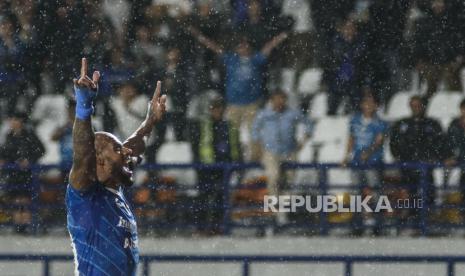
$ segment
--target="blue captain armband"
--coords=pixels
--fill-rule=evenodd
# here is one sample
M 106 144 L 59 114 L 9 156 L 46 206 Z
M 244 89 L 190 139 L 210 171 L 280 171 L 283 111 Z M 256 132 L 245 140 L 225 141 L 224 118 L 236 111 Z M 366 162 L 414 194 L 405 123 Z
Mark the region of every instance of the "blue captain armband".
M 76 116 L 78 119 L 83 120 L 89 119 L 92 114 L 94 109 L 93 104 L 93 100 L 96 98 L 97 92 L 86 88 L 82 88 L 80 87 L 74 86 L 76 102 Z

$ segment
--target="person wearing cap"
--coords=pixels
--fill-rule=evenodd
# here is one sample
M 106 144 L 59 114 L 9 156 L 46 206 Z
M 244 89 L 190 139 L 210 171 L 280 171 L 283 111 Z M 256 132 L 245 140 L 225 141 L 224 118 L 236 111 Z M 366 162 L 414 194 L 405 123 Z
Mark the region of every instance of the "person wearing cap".
M 220 96 L 210 101 L 209 108 L 209 114 L 205 118 L 194 124 L 192 131 L 192 148 L 195 161 L 204 164 L 226 163 L 237 162 L 241 161 L 241 152 L 238 129 L 231 126 L 231 122 L 224 118 L 225 106 L 224 101 Z M 197 222 L 199 226 L 198 229 L 208 235 L 220 233 L 220 226 L 222 222 L 223 206 L 223 169 L 202 168 L 198 170 L 199 194 L 196 211 L 198 213 Z
M 0 164 L 13 164 L 19 167 L 16 169 L 2 169 L 2 177 L 7 191 L 6 198 L 11 203 L 20 205 L 12 212 L 13 222 L 18 232 L 25 232 L 31 221 L 31 214 L 26 207 L 31 203 L 32 179 L 32 174 L 29 166 L 35 163 L 45 154 L 45 148 L 33 129 L 26 126 L 27 117 L 26 113 L 16 112 L 10 116 L 9 121 L 10 129 L 6 137 L 5 143 L 0 146 Z

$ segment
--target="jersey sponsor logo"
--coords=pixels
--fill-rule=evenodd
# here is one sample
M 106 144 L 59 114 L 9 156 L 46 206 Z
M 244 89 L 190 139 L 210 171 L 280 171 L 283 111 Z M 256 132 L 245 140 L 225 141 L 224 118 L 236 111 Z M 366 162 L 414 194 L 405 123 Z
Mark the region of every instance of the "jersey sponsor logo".
M 127 216 L 132 217 L 132 213 L 128 205 L 123 201 L 117 197 L 115 199 L 115 203 Z
M 130 221 L 126 220 L 122 217 L 120 215 L 119 220 L 117 226 L 117 227 L 121 227 L 128 231 L 133 232 L 136 230 L 136 226 L 135 222 Z
M 124 243 L 124 248 L 127 249 L 125 248 L 136 249 L 138 246 L 138 241 L 137 239 L 133 239 L 129 237 L 126 237 Z

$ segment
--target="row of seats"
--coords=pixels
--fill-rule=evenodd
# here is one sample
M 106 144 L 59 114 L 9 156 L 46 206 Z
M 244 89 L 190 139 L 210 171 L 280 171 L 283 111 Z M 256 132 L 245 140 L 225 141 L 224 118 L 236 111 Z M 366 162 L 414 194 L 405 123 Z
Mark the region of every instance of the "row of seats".
M 438 91 L 431 99 L 428 105 L 426 115 L 437 119 L 442 122 L 443 127 L 447 127 L 450 119 L 459 116 L 460 114 L 459 104 L 465 95 L 463 93 L 454 91 Z M 411 115 L 411 111 L 409 105 L 409 101 L 411 97 L 417 94 L 415 91 L 402 91 L 395 94 L 387 105 L 387 109 L 383 112 L 379 112 L 379 115 L 386 120 L 390 121 L 394 121 Z M 323 92 L 316 93 L 312 99 L 310 109 L 310 117 L 314 119 L 319 119 L 327 117 L 327 93 Z
M 302 161 L 337 162 L 342 160 L 346 143 L 348 138 L 348 127 L 350 118 L 346 116 L 339 116 L 337 117 L 328 117 L 314 118 L 315 122 L 314 134 L 311 140 L 299 155 Z M 33 114 L 33 118 L 38 121 L 37 132 L 39 136 L 46 146 L 47 154 L 42 158 L 41 163 L 56 163 L 58 160 L 58 145 L 50 140 L 52 132 L 66 121 L 65 99 L 60 96 L 45 95 L 38 100 Z M 445 130 L 453 117 L 458 116 L 459 111 L 458 104 L 463 96 L 456 93 L 446 94 L 439 94 L 434 97 L 428 110 L 429 115 L 439 119 Z M 386 117 L 390 121 L 396 120 L 402 117 L 409 115 L 408 100 L 410 96 L 406 93 L 400 93 L 394 97 Z M 243 142 L 247 142 L 249 135 L 242 135 Z M 387 152 L 386 161 L 392 161 L 392 157 Z M 300 130 L 298 136 L 302 136 L 304 131 Z M 399 114 L 401 115 L 395 116 L 388 114 Z M 168 154 L 168 156 L 173 156 L 173 154 Z
M 282 71 L 281 88 L 287 91 L 294 91 L 294 86 L 295 82 L 297 85 L 296 89 L 297 93 L 305 95 L 317 94 L 321 90 L 320 87 L 321 81 L 323 74 L 323 70 L 320 68 L 309 68 L 305 70 L 301 73 L 299 77 L 296 76 L 296 71 L 291 68 L 283 68 Z M 425 87 L 422 85 L 420 85 L 419 76 L 417 72 L 413 71 L 412 78 L 412 86 L 411 90 L 417 91 L 423 91 Z M 461 82 L 463 87 L 465 88 L 465 67 L 460 73 Z
M 321 75 L 321 70 L 313 68 L 305 71 L 300 78 L 298 88 L 300 94 L 308 87 L 313 88 L 307 92 L 314 93 L 309 115 L 315 122 L 314 134 L 312 138 L 298 154 L 298 162 L 341 162 L 344 157 L 345 149 L 349 133 L 348 126 L 350 118 L 346 116 L 330 117 L 326 116 L 327 94 L 318 92 Z M 60 95 L 43 95 L 36 102 L 32 118 L 39 123 L 37 127 L 37 133 L 46 146 L 47 154 L 39 161 L 44 164 L 51 164 L 59 162 L 58 144 L 49 140 L 52 132 L 66 121 L 66 99 Z M 464 96 L 459 92 L 438 92 L 431 100 L 427 112 L 429 116 L 439 119 L 444 128 L 448 125 L 452 118 L 459 115 L 459 103 Z M 193 161 L 189 143 L 180 143 L 171 141 L 164 144 L 158 153 L 158 159 L 160 163 L 189 163 Z M 384 118 L 390 122 L 410 115 L 408 104 L 410 97 L 416 93 L 406 91 L 397 93 L 392 99 L 385 112 L 380 114 Z M 332 170 L 329 175 L 329 182 L 339 184 L 350 183 L 350 173 L 346 170 Z M 193 170 L 182 172 L 174 170 L 166 173 L 174 173 L 180 182 L 191 181 L 196 177 Z M 283 86 L 292 87 L 293 81 L 293 72 L 283 70 Z M 316 176 L 301 174 L 299 182 L 311 182 Z M 387 141 L 385 151 L 385 162 L 393 162 Z M 246 142 L 250 137 L 244 131 L 240 139 Z M 456 183 L 458 173 L 453 173 L 450 181 Z M 301 128 L 298 132 L 298 137 L 302 137 L 303 131 Z M 439 183 L 443 174 L 439 173 L 437 177 Z

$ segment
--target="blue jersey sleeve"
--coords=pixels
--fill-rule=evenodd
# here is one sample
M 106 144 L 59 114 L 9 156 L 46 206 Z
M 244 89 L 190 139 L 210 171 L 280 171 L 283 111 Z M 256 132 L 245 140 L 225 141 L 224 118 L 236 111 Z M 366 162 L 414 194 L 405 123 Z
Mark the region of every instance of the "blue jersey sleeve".
M 84 192 L 76 190 L 69 184 L 67 188 L 66 197 L 66 206 L 68 210 L 68 223 L 72 225 L 87 229 L 93 226 L 93 220 L 92 203 L 96 193 L 97 193 L 97 185 L 93 185 L 90 189 Z

